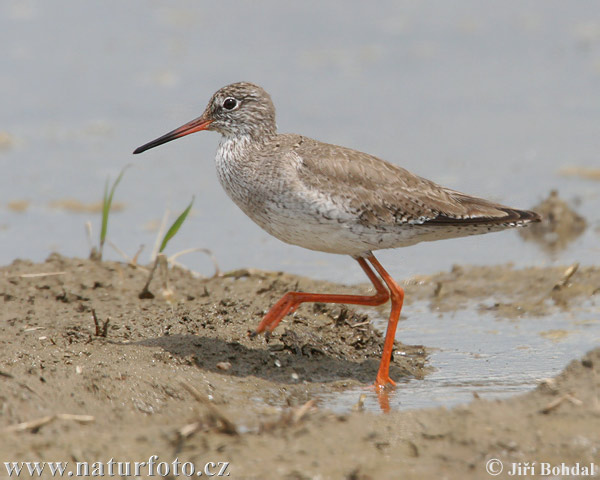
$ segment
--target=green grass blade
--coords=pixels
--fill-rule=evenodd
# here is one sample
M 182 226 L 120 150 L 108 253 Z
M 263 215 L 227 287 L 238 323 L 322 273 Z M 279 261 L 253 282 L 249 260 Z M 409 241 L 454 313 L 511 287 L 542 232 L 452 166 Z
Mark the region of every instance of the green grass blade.
M 108 178 L 105 187 L 103 202 L 102 217 L 102 223 L 100 235 L 100 248 L 101 252 L 104 244 L 107 232 L 108 220 L 112 203 L 113 198 L 116 188 L 120 182 L 127 168 L 128 168 L 132 165 L 128 164 L 122 170 L 110 189 L 110 192 L 108 192 Z
M 102 217 L 100 239 L 100 248 L 101 250 L 105 240 L 107 230 L 108 220 L 110 205 L 108 201 L 109 183 L 109 178 L 106 179 L 104 193 L 103 198 Z
M 190 203 L 187 208 L 183 211 L 171 226 L 165 235 L 160 246 L 159 253 L 162 253 L 170 239 L 176 234 L 187 217 L 190 211 L 194 201 L 196 197 L 193 197 Z

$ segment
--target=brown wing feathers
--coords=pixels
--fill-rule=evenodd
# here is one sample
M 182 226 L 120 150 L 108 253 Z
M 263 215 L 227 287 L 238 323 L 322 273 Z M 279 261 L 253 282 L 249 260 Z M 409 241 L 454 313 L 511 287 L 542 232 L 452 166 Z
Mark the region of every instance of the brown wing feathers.
M 302 136 L 302 142 L 297 142 L 294 149 L 302 160 L 302 165 L 298 172 L 299 177 L 304 185 L 319 190 L 325 186 L 328 193 L 345 198 L 351 190 L 355 206 L 369 217 L 376 217 L 384 223 L 419 223 L 431 225 L 502 225 L 521 224 L 539 221 L 540 217 L 534 212 L 511 208 L 443 187 L 427 179 L 417 176 L 402 168 L 373 156 L 353 150 L 323 143 Z M 326 162 L 319 158 L 320 154 L 327 158 Z

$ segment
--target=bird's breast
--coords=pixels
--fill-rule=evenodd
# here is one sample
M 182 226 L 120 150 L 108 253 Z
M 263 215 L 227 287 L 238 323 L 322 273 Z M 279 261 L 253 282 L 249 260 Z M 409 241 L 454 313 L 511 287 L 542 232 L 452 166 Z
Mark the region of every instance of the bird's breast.
M 278 177 L 277 171 L 272 167 L 268 161 L 256 153 L 256 147 L 248 138 L 243 138 L 230 139 L 224 138 L 219 147 L 216 157 L 217 176 L 222 186 L 230 198 L 251 218 L 259 223 L 263 221 L 268 212 L 268 204 L 278 198 L 281 181 Z

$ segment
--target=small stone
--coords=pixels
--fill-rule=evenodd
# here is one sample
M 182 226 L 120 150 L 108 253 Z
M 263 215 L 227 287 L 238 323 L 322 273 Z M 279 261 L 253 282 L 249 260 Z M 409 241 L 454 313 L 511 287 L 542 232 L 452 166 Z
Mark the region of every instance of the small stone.
M 230 362 L 218 362 L 216 366 L 218 369 L 226 371 L 230 369 L 232 365 Z

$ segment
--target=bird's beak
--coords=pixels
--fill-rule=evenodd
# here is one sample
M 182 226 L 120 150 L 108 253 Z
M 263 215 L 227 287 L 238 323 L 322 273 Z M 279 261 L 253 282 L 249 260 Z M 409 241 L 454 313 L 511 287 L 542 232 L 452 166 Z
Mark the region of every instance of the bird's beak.
M 158 138 L 137 148 L 133 153 L 138 154 L 155 147 L 176 139 L 199 131 L 206 130 L 213 120 L 211 119 L 206 119 L 203 115 Z

